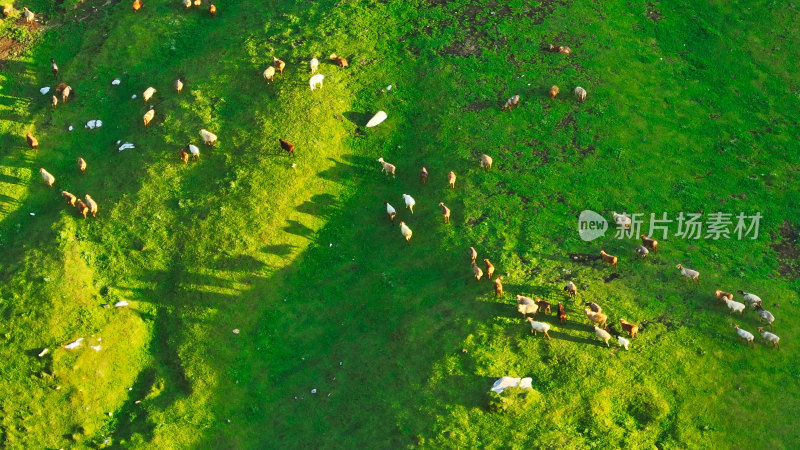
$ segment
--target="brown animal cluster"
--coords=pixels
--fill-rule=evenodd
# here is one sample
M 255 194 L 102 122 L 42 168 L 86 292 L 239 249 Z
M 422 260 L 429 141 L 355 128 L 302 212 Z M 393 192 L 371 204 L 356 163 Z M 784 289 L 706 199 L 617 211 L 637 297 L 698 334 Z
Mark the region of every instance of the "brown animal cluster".
M 134 0 L 132 7 L 134 12 L 137 12 L 142 8 L 143 4 L 141 1 L 142 0 Z
M 345 58 L 337 56 L 336 54 L 331 54 L 330 57 L 334 64 L 338 65 L 340 67 L 345 68 L 349 66 L 348 62 Z

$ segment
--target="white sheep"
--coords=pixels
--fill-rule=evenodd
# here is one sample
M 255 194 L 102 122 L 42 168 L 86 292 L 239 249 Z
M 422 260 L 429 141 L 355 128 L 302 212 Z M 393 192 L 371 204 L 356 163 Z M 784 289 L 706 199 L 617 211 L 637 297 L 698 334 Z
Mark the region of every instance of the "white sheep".
M 387 213 L 389 216 L 392 223 L 394 223 L 394 222 L 396 215 L 396 211 L 394 207 L 387 202 L 385 202 L 386 209 Z
M 543 332 L 544 336 L 551 340 L 551 338 L 548 333 L 549 328 L 550 330 L 550 325 L 546 323 L 534 321 L 531 317 L 525 319 L 531 324 L 531 333 L 538 336 L 538 332 Z
M 609 346 L 610 348 L 609 341 L 612 337 L 610 333 L 609 333 L 603 329 L 596 326 L 594 326 L 595 333 L 597 337 L 604 341 L 608 348 Z
M 489 156 L 485 154 L 482 154 L 480 158 L 480 166 L 481 168 L 485 168 L 487 171 L 491 169 L 493 163 L 493 159 Z
M 145 103 L 146 103 L 152 98 L 153 94 L 157 92 L 155 88 L 151 87 L 148 87 L 143 93 L 143 98 Z
M 79 338 L 74 341 L 68 344 L 64 345 L 64 349 L 72 350 L 80 346 L 84 338 Z
M 729 309 L 729 314 L 734 313 L 732 312 L 737 312 L 743 315 L 745 309 L 745 305 L 741 303 L 725 299 L 723 299 L 724 302 Z
M 316 87 L 322 88 L 323 84 L 324 75 L 320 74 L 316 74 L 311 77 L 309 81 L 310 89 L 315 91 Z
M 382 164 L 382 171 L 388 175 L 391 174 L 394 179 L 395 177 L 395 172 L 396 168 L 397 167 L 392 164 L 385 162 L 385 161 L 382 157 L 376 160 Z
M 775 319 L 773 314 L 763 308 L 760 304 L 755 304 L 755 308 L 758 313 L 760 322 L 765 321 L 771 328 L 773 323 Z
M 413 215 L 413 208 L 415 204 L 415 200 L 410 195 L 406 194 L 402 194 L 404 200 L 407 208 L 410 209 L 410 210 Z
M 199 160 L 200 152 L 198 147 L 192 144 L 188 144 L 188 149 L 190 153 L 194 158 Z
M 192 1 L 190 0 L 183 0 L 183 4 L 186 8 L 190 8 L 192 5 Z
M 738 337 L 748 343 L 753 343 L 754 339 L 754 335 L 746 330 L 740 329 L 738 325 L 734 323 L 733 327 L 737 330 L 737 333 Z
M 201 128 L 200 133 L 201 135 L 205 144 L 213 147 L 214 145 L 217 141 L 217 136 L 209 131 Z
M 631 227 L 631 218 L 627 215 L 623 213 L 624 214 L 619 214 L 613 211 L 612 210 L 612 215 L 615 222 L 618 226 L 629 228 Z
M 743 300 L 748 304 L 755 308 L 756 305 L 758 305 L 762 304 L 762 299 L 758 296 L 754 294 L 750 293 L 747 293 L 742 290 L 737 291 L 742 295 L 743 295 Z
M 531 314 L 535 315 L 538 311 L 538 304 L 531 298 L 520 295 L 516 295 L 516 298 L 518 306 L 517 308 L 524 318 L 527 314 Z
M 697 281 L 699 277 L 699 272 L 691 269 L 685 268 L 680 264 L 679 264 L 675 267 L 681 270 L 681 275 L 685 277 L 688 280 Z
M 400 223 L 400 232 L 407 242 L 408 245 L 410 245 L 410 240 L 412 236 L 412 231 L 402 220 Z
M 757 329 L 760 334 L 761 334 L 762 338 L 768 342 L 772 343 L 773 347 L 778 347 L 779 349 L 779 344 L 780 338 L 776 335 L 770 332 L 764 331 L 762 327 L 758 327 Z
M 55 181 L 55 177 L 44 169 L 45 168 L 40 168 L 40 173 L 44 182 L 49 186 L 47 187 L 52 187 Z
M 583 102 L 585 101 L 587 93 L 585 89 L 579 86 L 575 88 L 574 93 L 579 102 Z
M 318 59 L 315 57 L 310 60 L 310 69 L 312 74 L 316 73 L 317 69 L 318 69 L 319 63 Z
M 30 11 L 27 7 L 23 7 L 23 14 L 22 16 L 26 22 L 27 23 L 29 24 L 34 22 L 35 18 L 35 17 L 34 13 Z
M 625 338 L 621 336 L 617 336 L 617 339 L 620 346 L 625 348 L 626 351 L 630 349 L 628 347 L 630 343 L 626 338 Z
M 181 93 L 183 88 L 183 82 L 179 79 L 175 81 L 173 85 L 174 87 L 178 93 Z
M 263 73 L 263 77 L 264 77 L 266 81 L 271 82 L 273 81 L 275 73 L 275 69 L 273 66 L 269 66 Z

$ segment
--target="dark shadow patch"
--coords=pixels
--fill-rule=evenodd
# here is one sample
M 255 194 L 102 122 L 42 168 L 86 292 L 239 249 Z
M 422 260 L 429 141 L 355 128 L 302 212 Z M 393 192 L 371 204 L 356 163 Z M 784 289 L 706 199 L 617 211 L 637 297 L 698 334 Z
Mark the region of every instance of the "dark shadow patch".
M 794 280 L 800 277 L 800 246 L 797 245 L 800 243 L 800 231 L 789 222 L 785 220 L 778 232 L 781 239 L 770 247 L 778 254 L 778 270 L 780 274 L 790 280 Z
M 289 244 L 277 244 L 273 245 L 269 245 L 265 246 L 260 250 L 263 252 L 273 254 L 279 256 L 286 256 L 292 253 L 296 247 L 296 246 Z

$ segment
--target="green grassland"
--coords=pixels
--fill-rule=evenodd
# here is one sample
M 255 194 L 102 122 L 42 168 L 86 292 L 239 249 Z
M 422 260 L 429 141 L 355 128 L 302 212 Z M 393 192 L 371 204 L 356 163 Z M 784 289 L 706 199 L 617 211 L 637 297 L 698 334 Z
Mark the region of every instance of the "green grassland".
M 162 447 L 167 448 L 798 448 L 800 399 L 798 230 L 800 226 L 798 179 L 800 16 L 795 6 L 775 1 L 643 2 L 440 0 L 223 2 L 214 20 L 202 9 L 184 9 L 179 1 L 150 0 L 134 15 L 128 3 L 33 1 L 26 6 L 45 15 L 43 24 L 27 28 L 15 16 L 0 23 L 2 34 L 17 41 L 0 74 L 0 448 Z M 582 210 L 650 212 L 762 213 L 758 240 L 666 238 L 645 262 L 634 254 L 635 241 L 605 237 L 586 243 L 576 233 L 576 217 Z M 753 348 L 738 343 L 732 323 L 754 332 L 759 320 L 752 310 L 735 319 L 712 296 L 714 289 L 757 292 L 775 315 L 781 350 L 770 350 L 758 336 Z M 629 351 L 597 341 L 581 312 L 584 301 L 600 302 L 617 331 L 620 317 L 643 324 Z M 552 326 L 552 341 L 532 336 L 512 302 L 515 294 L 535 295 L 567 306 L 569 322 L 538 315 Z M 495 299 L 490 283 L 473 279 L 466 249 L 473 244 L 504 276 L 505 298 Z M 487 394 L 493 380 L 504 375 L 533 377 L 534 391 L 500 405 Z M 55 85 L 48 66 L 54 56 L 77 96 L 54 110 L 38 89 Z M 59 197 L 60 190 L 91 196 L 101 205 L 97 219 L 83 219 Z M 200 140 L 200 127 L 220 136 L 214 149 L 201 145 L 201 160 L 180 163 L 178 148 Z M 383 202 L 389 200 L 415 233 L 409 247 L 386 217 Z M 602 249 L 620 257 L 619 268 L 570 260 L 570 253 L 597 253 Z M 261 75 L 274 54 L 287 62 L 286 72 L 268 86 Z M 144 129 L 141 92 L 155 86 L 155 120 Z M 318 56 L 325 87 L 309 91 L 307 61 Z M 699 283 L 685 283 L 675 266 L 680 263 L 701 272 Z M 363 127 L 371 115 L 382 108 L 390 118 L 376 129 Z M 542 43 L 570 45 L 570 56 L 542 52 Z M 384 177 L 376 158 L 397 164 L 397 179 Z M 279 136 L 297 144 L 296 159 L 279 150 Z M 560 290 L 569 279 L 582 289 L 574 302 Z M 350 68 L 338 68 L 326 59 L 331 52 L 349 58 Z M 521 107 L 503 113 L 501 103 L 519 92 Z M 452 209 L 451 225 L 444 225 L 437 206 L 441 200 Z M 57 177 L 52 190 L 40 182 L 40 166 Z M 495 157 L 491 172 L 477 166 L 482 152 Z M 413 215 L 402 209 L 404 192 L 418 201 Z M 571 92 L 577 84 L 589 91 L 586 103 L 578 103 Z M 40 139 L 38 153 L 24 146 L 28 130 Z M 418 171 L 424 164 L 431 173 L 428 185 L 419 184 Z M 61 347 L 79 337 L 87 339 L 77 351 Z M 458 174 L 455 191 L 447 189 L 446 173 Z M 74 165 L 79 155 L 89 162 L 82 176 Z M 137 148 L 118 152 L 116 141 L 133 142 Z M 83 128 L 92 118 L 104 120 L 102 129 Z M 179 76 L 186 86 L 180 95 L 170 87 Z M 551 84 L 562 88 L 555 101 L 546 96 Z M 128 308 L 103 307 L 121 300 L 131 302 Z

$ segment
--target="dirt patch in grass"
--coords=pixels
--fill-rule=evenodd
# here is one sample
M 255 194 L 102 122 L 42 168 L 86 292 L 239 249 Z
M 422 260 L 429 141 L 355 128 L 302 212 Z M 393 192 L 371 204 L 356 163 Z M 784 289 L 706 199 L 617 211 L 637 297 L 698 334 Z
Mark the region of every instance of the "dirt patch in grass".
M 0 69 L 2 69 L 6 61 L 11 57 L 18 55 L 21 50 L 22 50 L 23 46 L 21 42 L 15 39 L 7 37 L 0 37 Z
M 656 23 L 660 22 L 663 18 L 663 12 L 661 9 L 657 9 L 653 3 L 648 3 L 647 8 L 646 17 Z
M 800 240 L 800 231 L 789 222 L 785 221 L 779 230 L 780 241 L 772 245 L 772 249 L 778 253 L 779 262 L 778 266 L 778 270 L 781 275 L 789 279 L 795 279 L 800 277 L 800 263 L 797 262 L 800 260 L 800 246 L 797 245 Z

